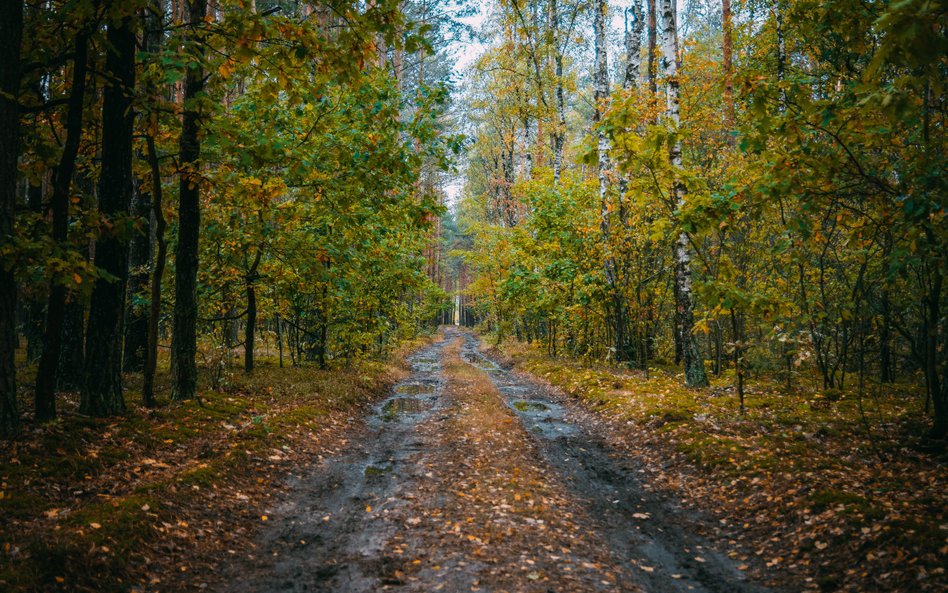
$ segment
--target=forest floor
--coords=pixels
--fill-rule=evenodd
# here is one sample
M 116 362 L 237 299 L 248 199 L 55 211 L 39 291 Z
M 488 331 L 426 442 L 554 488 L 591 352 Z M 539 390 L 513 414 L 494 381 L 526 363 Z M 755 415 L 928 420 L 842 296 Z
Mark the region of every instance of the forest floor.
M 417 348 L 402 365 L 367 363 L 349 371 L 261 367 L 252 378 L 235 375 L 197 401 L 148 411 L 136 406 L 125 419 L 95 420 L 75 415 L 71 399 L 61 420 L 29 431 L 0 452 L 0 589 L 14 591 L 212 591 L 246 593 L 280 591 L 338 592 L 397 591 L 570 592 L 574 591 L 729 592 L 821 590 L 874 591 L 938 591 L 945 586 L 947 479 L 944 462 L 905 444 L 913 413 L 900 414 L 900 398 L 875 400 L 870 410 L 873 439 L 861 435 L 853 400 L 780 395 L 777 385 L 751 389 L 748 415 L 738 416 L 723 377 L 710 390 L 686 391 L 673 373 L 642 374 L 549 358 L 522 343 L 485 351 L 473 334 L 447 327 L 437 340 Z
M 0 590 L 14 592 L 55 591 L 159 591 L 204 590 L 221 560 L 251 545 L 266 517 L 258 510 L 280 491 L 288 476 L 318 460 L 335 454 L 380 396 L 408 371 L 401 365 L 364 362 L 355 368 L 323 371 L 310 367 L 278 368 L 274 360 L 259 365 L 251 378 L 236 369 L 215 379 L 204 369 L 199 384 L 215 386 L 200 391 L 200 399 L 151 409 L 140 406 L 140 374 L 127 374 L 126 416 L 99 420 L 78 415 L 78 393 L 60 393 L 60 419 L 42 426 L 27 424 L 18 439 L 0 443 Z M 23 363 L 18 377 L 27 386 L 36 367 Z M 159 393 L 167 393 L 169 377 L 166 371 L 158 376 Z
M 731 544 L 748 573 L 787 590 L 911 592 L 948 590 L 948 462 L 944 450 L 924 441 L 927 419 L 919 403 L 916 384 L 826 392 L 799 375 L 791 388 L 772 378 L 756 376 L 747 389 L 747 412 L 740 415 L 732 373 L 713 378 L 710 389 L 686 390 L 680 369 L 650 369 L 649 373 L 549 357 L 542 348 L 512 341 L 488 352 L 494 357 L 540 378 L 597 418 L 609 444 L 639 465 L 642 479 L 649 487 L 679 501 L 684 508 L 701 511 L 714 518 L 709 538 Z

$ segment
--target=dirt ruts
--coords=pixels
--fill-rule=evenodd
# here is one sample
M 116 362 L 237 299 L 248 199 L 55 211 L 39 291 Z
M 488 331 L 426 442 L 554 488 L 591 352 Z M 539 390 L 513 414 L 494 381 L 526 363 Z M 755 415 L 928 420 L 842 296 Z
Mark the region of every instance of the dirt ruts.
M 694 531 L 702 519 L 647 491 L 634 460 L 609 446 L 595 417 L 527 376 L 503 368 L 480 351 L 478 340 L 471 334 L 448 327 L 441 340 L 409 357 L 412 374 L 397 386 L 333 458 L 317 461 L 290 480 L 276 507 L 264 510 L 268 517 L 255 548 L 235 556 L 222 573 L 221 592 L 324 591 L 351 593 L 374 591 L 563 591 L 752 592 L 765 590 L 747 581 L 724 551 L 714 548 Z

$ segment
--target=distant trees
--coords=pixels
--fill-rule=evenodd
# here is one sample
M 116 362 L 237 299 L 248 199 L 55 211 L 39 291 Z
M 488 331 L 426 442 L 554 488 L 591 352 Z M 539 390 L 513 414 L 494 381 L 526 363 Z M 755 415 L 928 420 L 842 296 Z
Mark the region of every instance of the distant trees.
M 628 8 L 625 64 L 616 73 L 624 88 L 603 95 L 599 49 L 602 2 L 578 10 L 577 27 L 589 32 L 587 45 L 568 53 L 562 73 L 552 51 L 539 64 L 550 80 L 566 81 L 565 117 L 551 108 L 538 116 L 547 129 L 566 132 L 549 143 L 564 156 L 535 159 L 530 179 L 515 170 L 507 207 L 524 213 L 515 228 L 500 223 L 494 209 L 498 151 L 527 151 L 523 134 L 504 120 L 498 106 L 531 100 L 526 72 L 535 69 L 519 50 L 537 45 L 526 30 L 518 30 L 479 62 L 477 89 L 491 89 L 489 102 L 474 91 L 471 102 L 478 129 L 470 160 L 463 218 L 475 244 L 467 260 L 475 275 L 469 294 L 480 318 L 499 331 L 543 339 L 549 351 L 625 362 L 646 369 L 651 361 L 684 361 L 684 382 L 695 387 L 706 384 L 705 361 L 715 375 L 731 370 L 742 404 L 745 378 L 763 373 L 783 376 L 788 383 L 814 380 L 830 396 L 864 381 L 917 381 L 933 418 L 932 436 L 945 436 L 948 366 L 944 311 L 946 265 L 943 88 L 946 40 L 944 14 L 923 1 L 858 9 L 834 4 L 818 7 L 784 1 L 767 10 L 726 2 L 689 5 L 680 15 L 669 1 L 648 1 Z M 507 14 L 546 5 L 554 16 L 565 12 L 563 2 L 510 0 L 492 27 L 502 30 Z M 603 139 L 608 143 L 615 176 L 600 175 Z M 620 327 L 616 322 L 615 290 L 626 313 Z M 636 85 L 638 64 L 648 84 Z M 609 104 L 600 122 L 598 107 Z M 619 347 L 625 332 L 628 352 Z

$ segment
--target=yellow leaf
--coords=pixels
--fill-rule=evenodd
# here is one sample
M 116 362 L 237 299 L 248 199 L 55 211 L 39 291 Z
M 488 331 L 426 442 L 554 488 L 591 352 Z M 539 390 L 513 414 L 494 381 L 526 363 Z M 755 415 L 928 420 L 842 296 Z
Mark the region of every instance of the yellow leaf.
M 365 510 L 366 513 L 370 513 L 372 512 L 372 508 L 371 505 L 366 505 Z
M 268 520 L 268 516 L 266 515 L 262 515 L 261 517 L 261 521 L 266 521 Z

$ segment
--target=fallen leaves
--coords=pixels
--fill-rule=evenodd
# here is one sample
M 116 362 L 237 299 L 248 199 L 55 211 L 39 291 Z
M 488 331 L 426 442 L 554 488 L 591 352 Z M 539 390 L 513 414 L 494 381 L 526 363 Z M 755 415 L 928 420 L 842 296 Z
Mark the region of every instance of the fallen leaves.
M 906 406 L 904 397 L 897 393 L 875 396 L 871 416 L 861 416 L 856 398 L 817 402 L 807 392 L 786 393 L 763 377 L 748 388 L 749 414 L 738 416 L 731 397 L 720 397 L 722 387 L 694 391 L 681 388 L 679 377 L 654 369 L 647 379 L 635 373 L 604 368 L 590 369 L 564 359 L 550 360 L 534 350 L 512 344 L 518 364 L 575 397 L 606 423 L 614 447 L 641 461 L 645 482 L 680 499 L 686 507 L 698 507 L 715 515 L 730 547 L 753 549 L 754 554 L 736 553 L 740 568 L 795 588 L 818 589 L 831 574 L 832 587 L 846 591 L 940 591 L 948 584 L 941 569 L 948 554 L 948 533 L 938 527 L 946 522 L 948 507 L 948 469 L 931 455 L 911 448 L 904 423 L 913 422 L 919 412 Z M 864 422 L 870 422 L 874 441 L 867 440 Z M 609 387 L 621 380 L 622 390 Z
M 62 394 L 63 417 L 58 422 L 36 428 L 15 441 L 0 443 L 0 493 L 0 540 L 5 557 L 13 559 L 8 569 L 25 575 L 44 574 L 36 569 L 49 542 L 66 542 L 72 572 L 58 575 L 73 590 L 94 590 L 102 573 L 113 579 L 163 582 L 164 590 L 179 590 L 174 574 L 186 570 L 216 574 L 211 566 L 229 549 L 241 549 L 257 527 L 269 518 L 257 511 L 289 464 L 309 455 L 327 454 L 350 436 L 356 410 L 374 398 L 394 377 L 392 366 L 374 365 L 355 378 L 345 371 L 328 372 L 311 369 L 262 369 L 252 378 L 234 376 L 227 391 L 204 391 L 201 404 L 178 404 L 147 411 L 130 398 L 130 415 L 120 420 L 93 420 L 69 413 L 78 407 L 78 397 Z M 14 591 L 38 590 L 27 578 L 19 589 L 0 582 L 0 589 Z M 249 420 L 254 416 L 266 416 L 266 432 Z M 169 558 L 189 557 L 188 566 L 178 568 Z M 324 411 L 315 416 L 309 411 L 317 406 Z M 16 552 L 27 549 L 39 551 L 31 555 Z M 303 417 L 306 429 L 294 421 Z M 170 544 L 178 551 L 166 554 Z M 180 580 L 195 584 L 187 575 Z

